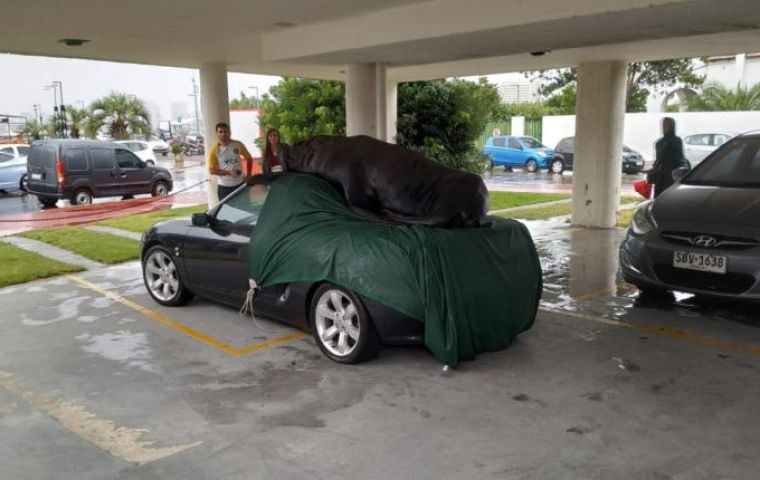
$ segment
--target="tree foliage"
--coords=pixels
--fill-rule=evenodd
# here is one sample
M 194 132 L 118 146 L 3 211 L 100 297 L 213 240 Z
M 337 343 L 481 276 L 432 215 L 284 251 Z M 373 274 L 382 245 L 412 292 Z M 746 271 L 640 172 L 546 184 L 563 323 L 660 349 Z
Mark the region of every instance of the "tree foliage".
M 93 102 L 90 106 L 90 113 L 85 129 L 88 137 L 96 137 L 98 131 L 105 127 L 110 135 L 117 140 L 129 139 L 130 135 L 140 134 L 149 135 L 151 131 L 149 114 L 145 105 L 142 101 L 133 96 L 117 92 L 113 92 L 107 96 Z
M 231 110 L 238 109 L 251 109 L 258 108 L 258 102 L 256 97 L 250 97 L 246 96 L 244 92 L 241 92 L 239 98 L 233 98 L 229 103 L 229 107 Z
M 47 126 L 43 123 L 36 119 L 28 121 L 20 133 L 22 136 L 26 137 L 28 142 L 30 143 L 35 140 L 39 140 L 43 138 L 47 133 Z
M 650 94 L 681 84 L 690 87 L 700 86 L 705 79 L 693 72 L 693 59 L 689 58 L 645 62 L 633 62 L 628 64 L 626 76 L 626 112 L 640 112 L 646 110 L 646 102 Z M 561 105 L 565 111 L 572 110 L 574 113 L 576 90 L 567 88 L 577 84 L 577 69 L 571 68 L 536 72 L 529 74 L 533 78 L 540 78 L 543 84 L 541 90 L 542 95 L 560 95 L 564 98 L 556 100 L 554 104 Z
M 318 135 L 345 135 L 345 90 L 342 82 L 286 77 L 270 88 L 269 93 L 264 95 L 261 102 L 262 112 L 262 124 L 265 129 L 277 127 L 284 142 L 293 143 Z
M 474 144 L 477 137 L 481 135 L 487 123 L 492 120 L 505 118 L 507 113 L 500 101 L 496 88 L 482 77 L 478 83 L 461 80 L 440 80 L 404 83 L 399 85 L 398 100 L 397 143 L 419 152 L 453 168 L 474 172 L 482 171 L 484 162 Z
M 687 99 L 687 106 L 689 111 L 745 111 L 760 110 L 760 82 L 751 87 L 744 87 L 737 85 L 736 89 L 732 90 L 716 83 L 712 83 L 705 86 L 701 94 L 692 96 Z
M 89 120 L 90 113 L 86 108 L 79 109 L 70 105 L 66 109 L 67 118 L 70 138 L 79 138 L 85 132 L 88 120 Z

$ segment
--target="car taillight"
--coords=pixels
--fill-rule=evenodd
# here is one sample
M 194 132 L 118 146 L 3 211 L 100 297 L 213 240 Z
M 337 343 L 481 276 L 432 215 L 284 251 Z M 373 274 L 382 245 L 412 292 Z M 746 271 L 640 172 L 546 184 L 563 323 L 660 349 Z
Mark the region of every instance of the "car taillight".
M 58 183 L 60 184 L 64 183 L 65 177 L 64 167 L 62 161 L 59 157 L 56 161 L 57 177 Z

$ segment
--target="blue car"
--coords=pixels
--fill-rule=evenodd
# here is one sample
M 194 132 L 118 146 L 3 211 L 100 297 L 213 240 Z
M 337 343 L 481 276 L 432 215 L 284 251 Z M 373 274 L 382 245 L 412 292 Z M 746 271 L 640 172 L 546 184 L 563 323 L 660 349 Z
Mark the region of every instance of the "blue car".
M 506 169 L 513 167 L 525 168 L 530 172 L 535 172 L 540 169 L 548 169 L 552 166 L 552 162 L 555 152 L 542 144 L 537 140 L 528 136 L 497 136 L 488 138 L 482 153 L 489 157 L 490 161 L 486 166 L 489 170 L 495 166 L 502 166 Z
M 18 190 L 26 191 L 27 179 L 27 156 L 15 156 L 4 152 L 0 152 L 0 194 L 7 191 Z

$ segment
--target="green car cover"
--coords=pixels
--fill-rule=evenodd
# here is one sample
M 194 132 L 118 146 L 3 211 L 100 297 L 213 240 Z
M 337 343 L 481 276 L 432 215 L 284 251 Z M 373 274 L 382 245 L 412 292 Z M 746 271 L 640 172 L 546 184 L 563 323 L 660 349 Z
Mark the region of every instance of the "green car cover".
M 532 239 L 525 226 L 517 221 L 487 217 L 481 227 L 450 229 L 380 223 L 351 210 L 339 192 L 326 181 L 315 175 L 289 173 L 280 175 L 272 181 L 249 247 L 249 276 L 261 287 L 300 281 L 333 283 L 392 308 L 416 321 L 424 322 L 424 341 L 429 350 L 444 364 L 455 365 L 461 360 L 473 360 L 477 353 L 504 349 L 521 332 L 529 328 L 534 321 L 542 288 L 540 263 Z

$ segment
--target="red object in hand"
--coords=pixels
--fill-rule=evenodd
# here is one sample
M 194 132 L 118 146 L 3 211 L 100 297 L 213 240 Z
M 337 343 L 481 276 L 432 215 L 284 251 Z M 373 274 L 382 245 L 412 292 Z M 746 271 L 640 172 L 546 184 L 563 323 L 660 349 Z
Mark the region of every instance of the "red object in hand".
M 645 180 L 640 180 L 633 184 L 635 191 L 647 199 L 651 198 L 653 185 Z

